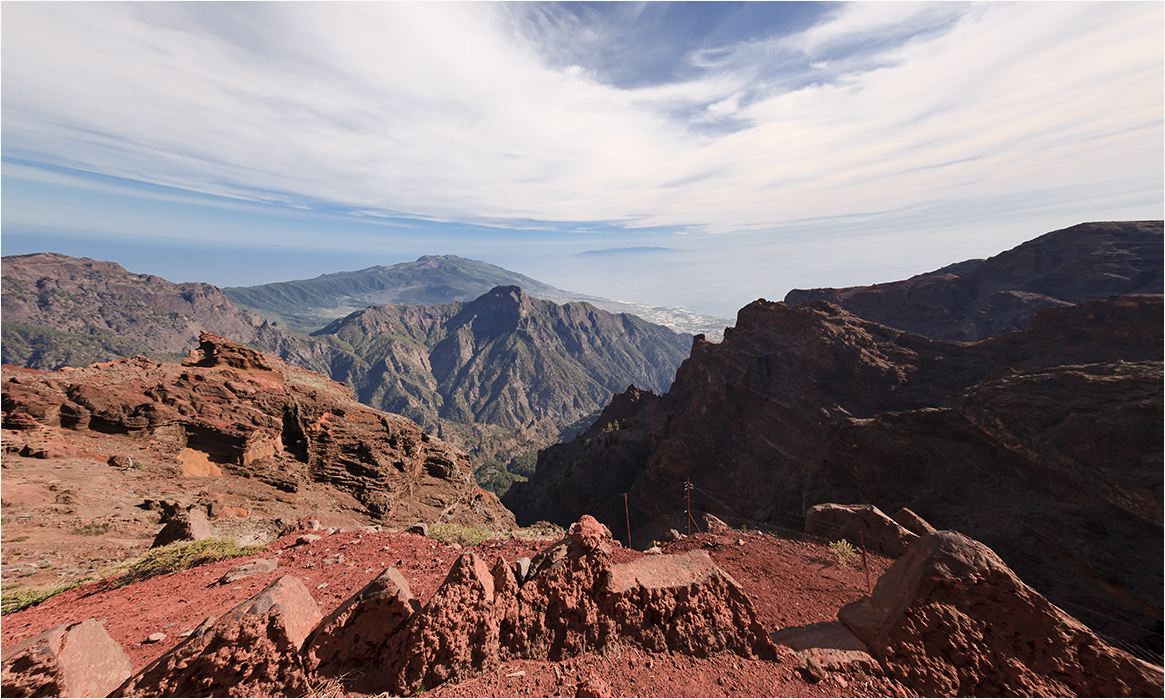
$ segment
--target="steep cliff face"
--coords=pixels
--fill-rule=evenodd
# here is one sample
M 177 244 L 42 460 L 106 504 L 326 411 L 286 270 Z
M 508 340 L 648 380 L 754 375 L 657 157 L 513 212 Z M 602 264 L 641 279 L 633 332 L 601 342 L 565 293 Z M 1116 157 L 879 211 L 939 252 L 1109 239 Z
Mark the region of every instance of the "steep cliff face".
M 392 526 L 445 520 L 504 529 L 514 524 L 512 516 L 493 496 L 477 487 L 466 453 L 427 434 L 409 420 L 358 405 L 349 389 L 324 377 L 214 335 L 202 333 L 200 344 L 182 364 L 159 363 L 140 357 L 55 373 L 4 372 L 3 405 L 5 427 L 23 429 L 34 423 L 67 429 L 129 434 L 159 444 L 172 453 L 176 474 L 196 468 L 199 475 L 228 474 L 254 478 L 290 493 L 324 482 L 350 494 L 369 517 Z
M 403 415 L 473 452 L 482 463 L 494 462 L 504 476 L 507 462 L 557 441 L 566 429 L 602 408 L 614 393 L 632 383 L 663 391 L 670 385 L 677 367 L 687 354 L 691 338 L 626 314 L 612 314 L 584 303 L 557 304 L 531 297 L 513 286 L 499 287 L 471 302 L 429 306 L 378 306 L 350 315 L 313 334 L 313 338 L 342 349 L 355 360 L 341 377 L 356 388 L 360 402 Z
M 961 531 L 990 545 L 1037 589 L 1100 632 L 1161 652 L 1163 439 L 1162 366 L 1160 361 L 1071 365 L 1001 375 L 963 390 L 943 407 L 883 414 L 870 419 L 844 419 L 830 427 L 820 467 L 806 482 L 805 502 L 870 502 L 889 512 L 906 506 L 937 527 Z
M 859 287 L 789 291 L 784 302 L 794 304 L 816 299 L 828 300 L 865 319 L 936 338 L 972 341 L 1023 328 L 1039 308 L 1070 305 L 1115 294 L 1162 294 L 1165 263 L 1161 221 L 1085 223 L 1041 236 L 986 260 L 971 260 L 902 281 Z

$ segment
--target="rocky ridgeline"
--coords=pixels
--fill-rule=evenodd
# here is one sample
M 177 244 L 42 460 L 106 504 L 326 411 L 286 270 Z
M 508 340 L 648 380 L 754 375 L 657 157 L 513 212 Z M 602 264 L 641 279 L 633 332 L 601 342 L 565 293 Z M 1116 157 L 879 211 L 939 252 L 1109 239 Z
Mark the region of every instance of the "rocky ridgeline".
M 773 522 L 787 527 L 812 506 L 824 502 L 871 502 L 891 513 L 906 506 L 940 527 L 961 530 L 992 547 L 1043 593 L 1074 605 L 1073 613 L 1102 610 L 1086 620 L 1107 635 L 1160 652 L 1162 549 L 1140 543 L 1161 540 L 1162 296 L 1136 295 L 1041 309 L 1024 330 L 973 343 L 933 339 L 864 320 L 824 300 L 792 306 L 760 300 L 744 308 L 721 344 L 696 340 L 670 391 L 662 396 L 632 388 L 615 396 L 592 428 L 573 441 L 543 450 L 532 481 L 515 485 L 503 499 L 521 522 L 565 519 L 589 510 L 624 539 L 625 501 L 638 543 L 660 538 L 668 528 L 684 526 L 684 508 L 676 506 L 673 494 L 689 479 L 699 489 L 691 493 L 693 507 L 732 521 Z
M 952 531 L 930 532 L 917 539 L 879 581 L 873 594 L 841 609 L 838 620 L 766 633 L 757 620 L 749 595 L 701 549 L 678 555 L 646 556 L 629 563 L 613 564 L 611 532 L 587 515 L 562 539 L 529 560 L 486 562 L 472 552 L 461 555 L 427 605 L 421 606 L 396 568 L 389 568 L 324 618 L 299 577 L 284 576 L 218 619 L 207 619 L 180 644 L 131 677 L 126 655 L 95 620 L 50 629 L 4 651 L 3 692 L 8 696 L 299 696 L 336 682 L 347 692 L 415 694 L 449 681 L 461 682 L 515 659 L 561 661 L 589 653 L 631 648 L 704 657 L 724 653 L 791 665 L 815 682 L 832 672 L 860 672 L 887 677 L 922 695 L 1161 696 L 1163 671 L 1110 646 L 1024 584 L 987 547 Z M 868 510 L 850 510 L 851 523 L 869 520 Z M 578 696 L 588 696 L 592 686 L 580 684 Z
M 1162 294 L 1165 274 L 1161 221 L 1086 223 L 1046 234 L 986 260 L 969 260 L 905 280 L 868 286 L 833 289 L 791 290 L 783 300 L 790 305 L 818 299 L 830 301 L 867 320 L 932 337 L 966 341 L 980 340 L 1025 327 L 1039 308 L 1065 306 L 1114 295 Z
M 515 520 L 493 495 L 477 487 L 466 453 L 424 433 L 414 422 L 357 404 L 348 387 L 215 335 L 202 333 L 199 346 L 180 364 L 162 363 L 139 357 L 49 373 L 4 369 L 3 427 L 19 431 L 4 447 L 32 455 L 51 455 L 68 446 L 52 442 L 54 430 L 77 430 L 126 435 L 170 454 L 175 475 L 198 476 L 233 475 L 255 479 L 293 496 L 317 485 L 330 486 L 350 495 L 368 518 L 390 526 L 407 526 L 415 522 L 452 522 L 495 529 L 511 529 Z

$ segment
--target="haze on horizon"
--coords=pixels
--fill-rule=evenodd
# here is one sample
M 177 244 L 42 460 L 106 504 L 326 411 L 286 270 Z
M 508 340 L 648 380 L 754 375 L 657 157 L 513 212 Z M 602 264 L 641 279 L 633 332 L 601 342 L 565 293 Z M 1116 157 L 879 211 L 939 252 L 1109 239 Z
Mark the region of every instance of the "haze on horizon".
M 1052 230 L 1085 221 L 1165 218 L 1165 5 L 1159 2 L 939 3 L 58 3 L 6 2 L 0 5 L 0 101 L 3 255 L 45 250 L 116 261 L 132 271 L 223 286 L 252 285 L 446 254 L 483 260 L 567 290 L 727 316 L 755 298 L 781 299 L 790 288 L 866 284 L 903 278 L 964 259 L 986 257 Z

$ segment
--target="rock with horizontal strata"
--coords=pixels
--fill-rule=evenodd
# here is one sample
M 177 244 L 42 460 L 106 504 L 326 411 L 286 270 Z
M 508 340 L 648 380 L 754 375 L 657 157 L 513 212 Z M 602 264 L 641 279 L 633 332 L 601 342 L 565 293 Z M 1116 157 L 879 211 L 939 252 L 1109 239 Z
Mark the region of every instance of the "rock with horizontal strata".
M 106 633 L 101 623 L 91 618 L 79 623 L 54 627 L 4 650 L 1 686 L 5 697 L 104 697 L 118 687 L 132 673 L 132 664 L 122 647 Z
M 989 548 L 954 531 L 939 531 L 920 540 L 881 577 L 872 595 L 843 607 L 838 618 L 862 640 L 887 674 L 925 696 L 1162 696 L 1163 686 L 1162 667 L 1150 665 L 1104 643 L 1088 628 L 1052 604 L 1018 578 Z

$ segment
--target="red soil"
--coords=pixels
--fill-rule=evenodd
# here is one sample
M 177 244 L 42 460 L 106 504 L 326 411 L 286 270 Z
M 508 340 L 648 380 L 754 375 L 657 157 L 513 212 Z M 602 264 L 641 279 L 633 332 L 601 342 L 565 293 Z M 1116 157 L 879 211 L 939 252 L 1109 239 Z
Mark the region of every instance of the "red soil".
M 90 583 L 52 598 L 38 606 L 4 617 L 1 644 L 5 648 L 54 625 L 74 623 L 92 617 L 105 621 L 106 631 L 127 650 L 136 672 L 185 639 L 178 635 L 195 627 L 208 616 L 219 616 L 285 574 L 302 578 L 325 615 L 388 567 L 395 567 L 407 578 L 415 597 L 426 603 L 444 579 L 455 558 L 466 551 L 413 534 L 352 531 L 337 533 L 310 544 L 296 546 L 297 533 L 273 542 L 261 557 L 277 557 L 278 569 L 221 586 L 217 580 L 230 568 L 249 559 L 224 561 L 114 589 L 104 581 Z M 589 654 L 563 662 L 513 661 L 467 682 L 430 689 L 426 694 L 436 696 L 572 696 L 586 680 L 605 682 L 614 696 L 881 696 L 905 693 L 901 686 L 859 675 L 835 675 L 817 685 L 804 681 L 791 654 L 783 661 L 747 660 L 730 654 L 703 659 L 674 654 L 653 654 L 629 648 L 603 654 Z M 663 546 L 668 554 L 706 547 L 718 565 L 735 578 L 752 597 L 761 623 L 772 630 L 833 619 L 841 606 L 866 594 L 866 573 L 858 567 L 843 566 L 826 546 L 760 534 L 732 532 L 726 535 L 699 535 Z M 532 556 L 549 542 L 511 539 L 486 541 L 470 549 L 491 563 L 499 556 L 508 561 Z M 889 566 L 890 560 L 871 555 L 869 576 L 872 584 Z M 645 554 L 616 547 L 614 561 L 623 562 Z M 162 642 L 150 643 L 147 637 L 159 631 L 168 635 Z M 319 693 L 338 691 L 337 687 L 321 687 Z

